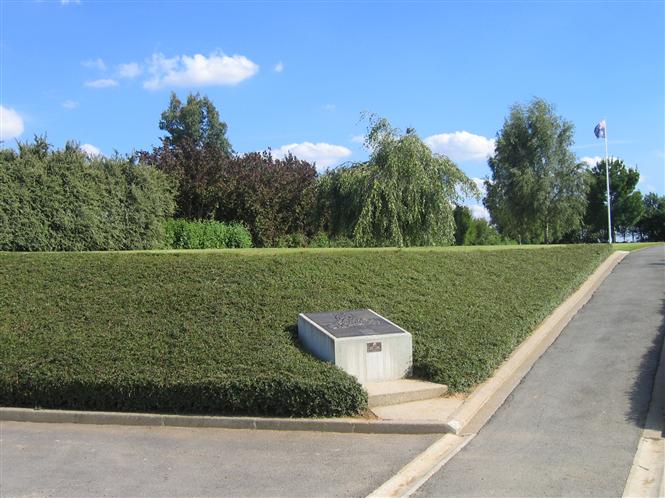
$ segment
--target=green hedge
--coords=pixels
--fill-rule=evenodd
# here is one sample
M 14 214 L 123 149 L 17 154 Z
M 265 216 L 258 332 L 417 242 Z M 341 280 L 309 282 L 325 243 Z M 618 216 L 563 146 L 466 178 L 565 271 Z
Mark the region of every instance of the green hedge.
M 69 144 L 62 150 L 54 150 L 42 139 L 37 138 L 33 144 L 20 144 L 18 153 L 8 149 L 0 150 L 0 250 L 17 251 L 70 251 L 144 249 L 161 247 L 164 236 L 162 222 L 175 208 L 172 187 L 166 175 L 153 168 L 135 165 L 126 158 L 90 158 L 74 144 Z
M 320 362 L 298 348 L 296 329 L 298 312 L 371 308 L 413 333 L 415 372 L 428 379 L 448 384 L 453 391 L 465 390 L 486 379 L 514 349 L 610 252 L 608 245 L 541 248 L 506 247 L 501 249 L 290 249 L 155 253 L 0 253 L 0 405 L 119 410 L 319 416 L 347 415 L 361 411 L 366 405 L 365 395 L 353 378 L 331 365 Z
M 169 219 L 164 223 L 165 235 L 165 244 L 167 248 L 178 249 L 251 248 L 252 244 L 251 234 L 242 224 L 234 223 L 228 224 L 211 220 L 203 221 L 189 221 L 181 219 Z

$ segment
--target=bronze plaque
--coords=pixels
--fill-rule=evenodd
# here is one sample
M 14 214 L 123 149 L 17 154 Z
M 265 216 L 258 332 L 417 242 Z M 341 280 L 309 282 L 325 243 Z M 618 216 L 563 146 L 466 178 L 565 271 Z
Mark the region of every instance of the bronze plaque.
M 368 342 L 367 345 L 367 353 L 380 352 L 382 351 L 382 343 L 380 342 Z
M 331 312 L 307 313 L 304 315 L 335 337 L 339 338 L 368 335 L 378 335 L 402 333 L 403 331 L 380 316 L 367 309 L 361 310 L 350 310 Z

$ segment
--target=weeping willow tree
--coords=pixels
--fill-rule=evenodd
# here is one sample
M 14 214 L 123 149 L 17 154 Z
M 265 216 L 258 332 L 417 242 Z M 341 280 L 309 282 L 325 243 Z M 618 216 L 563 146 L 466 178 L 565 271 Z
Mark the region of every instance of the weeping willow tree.
M 349 237 L 359 246 L 415 246 L 448 245 L 454 243 L 455 227 L 453 213 L 455 205 L 465 195 L 479 196 L 475 185 L 448 157 L 433 153 L 411 128 L 403 135 L 385 119 L 372 116 L 365 141 L 371 155 L 367 162 L 351 164 L 326 173 L 319 180 L 319 214 L 324 221 L 324 228 L 334 237 Z

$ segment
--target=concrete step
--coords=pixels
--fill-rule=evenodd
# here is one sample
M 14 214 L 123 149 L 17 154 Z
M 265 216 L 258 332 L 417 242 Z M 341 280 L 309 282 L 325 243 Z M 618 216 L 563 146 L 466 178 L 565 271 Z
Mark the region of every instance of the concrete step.
M 412 420 L 422 422 L 432 422 L 445 423 L 449 421 L 452 415 L 464 402 L 464 397 L 460 395 L 444 396 L 431 399 L 415 401 L 394 405 L 378 406 L 371 409 L 374 414 L 381 420 Z
M 447 386 L 420 380 L 412 379 L 399 379 L 399 380 L 379 382 L 367 383 L 363 385 L 368 394 L 368 404 L 369 408 L 381 406 L 393 405 L 436 398 L 444 395 L 447 391 Z

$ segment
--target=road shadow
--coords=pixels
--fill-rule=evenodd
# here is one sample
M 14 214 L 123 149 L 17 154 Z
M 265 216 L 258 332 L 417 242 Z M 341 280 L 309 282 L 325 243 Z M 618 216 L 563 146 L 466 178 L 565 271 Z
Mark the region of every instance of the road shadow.
M 661 414 L 660 420 L 656 419 L 647 420 L 647 415 L 651 401 L 653 392 L 657 390 L 665 391 L 665 385 L 654 386 L 656 372 L 659 366 L 659 362 L 665 339 L 665 298 L 662 302 L 660 311 L 661 321 L 658 331 L 651 344 L 648 350 L 642 357 L 639 369 L 639 373 L 630 393 L 630 406 L 629 411 L 626 416 L 627 420 L 644 429 L 659 430 L 664 431 L 662 419 L 665 414 Z

